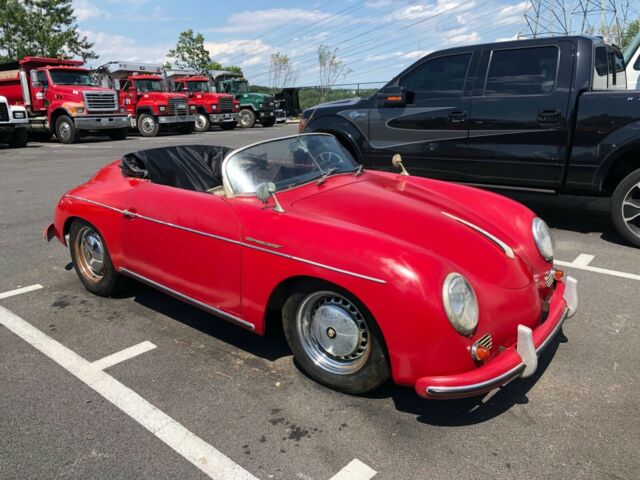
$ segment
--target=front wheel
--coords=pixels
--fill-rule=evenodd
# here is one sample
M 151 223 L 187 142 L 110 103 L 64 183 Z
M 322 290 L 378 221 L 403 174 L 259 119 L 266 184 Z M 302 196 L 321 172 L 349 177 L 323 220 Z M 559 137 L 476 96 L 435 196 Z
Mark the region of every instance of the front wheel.
M 98 296 L 109 297 L 121 291 L 125 285 L 125 278 L 118 273 L 111 262 L 111 258 L 103 238 L 94 226 L 82 220 L 77 220 L 71 225 L 69 239 L 69 247 L 73 265 L 80 280 L 88 291 Z
M 612 198 L 611 207 L 611 214 L 613 223 L 619 233 L 634 246 L 640 247 L 640 168 L 631 173 L 621 181 L 615 190 Z
M 245 128 L 251 128 L 255 125 L 256 119 L 255 113 L 249 109 L 242 109 L 240 112 L 240 119 L 239 123 L 240 127 Z
M 237 122 L 227 122 L 220 124 L 220 128 L 223 130 L 232 130 L 236 128 L 237 124 Z
M 28 140 L 28 134 L 26 128 L 18 128 L 20 129 L 15 129 L 9 140 L 9 146 L 13 148 L 22 148 L 27 146 Z
M 138 116 L 137 121 L 137 127 L 139 131 L 143 137 L 154 137 L 158 135 L 159 129 L 159 125 L 154 116 L 147 113 L 143 113 Z
M 61 143 L 66 144 L 70 144 L 77 143 L 80 137 L 80 133 L 77 129 L 72 119 L 65 115 L 60 116 L 55 123 L 55 128 L 56 136 Z
M 323 284 L 313 284 L 294 293 L 286 300 L 283 309 L 283 327 L 285 335 L 297 361 L 305 372 L 315 380 L 333 389 L 352 394 L 361 394 L 374 390 L 389 379 L 390 373 L 381 334 L 375 321 L 364 305 L 348 293 L 336 287 Z
M 209 117 L 208 115 L 203 113 L 199 113 L 196 120 L 195 125 L 195 131 L 198 132 L 205 132 L 209 130 L 210 126 L 210 122 Z

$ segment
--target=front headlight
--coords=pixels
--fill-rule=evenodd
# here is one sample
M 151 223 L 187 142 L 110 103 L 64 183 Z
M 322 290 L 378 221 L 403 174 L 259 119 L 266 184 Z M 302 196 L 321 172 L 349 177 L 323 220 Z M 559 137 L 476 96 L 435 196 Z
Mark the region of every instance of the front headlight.
M 553 260 L 555 252 L 555 248 L 553 238 L 547 225 L 540 217 L 533 218 L 532 227 L 533 236 L 538 249 L 543 258 L 549 262 Z
M 162 105 L 159 106 L 159 111 L 162 112 L 166 111 L 166 106 Z
M 211 109 L 215 111 L 216 109 L 217 111 L 217 106 L 216 104 L 212 104 L 211 107 Z
M 26 116 L 25 112 L 21 111 L 16 111 L 14 112 L 13 113 L 13 118 L 18 119 L 22 119 L 26 118 Z
M 471 335 L 475 330 L 478 322 L 479 314 L 479 309 L 476 295 L 472 287 L 465 277 L 457 273 L 450 273 L 445 279 L 442 292 L 445 311 L 450 322 L 456 331 L 461 334 L 467 336 Z
M 196 108 L 196 106 L 194 105 L 190 105 L 190 110 L 195 110 Z

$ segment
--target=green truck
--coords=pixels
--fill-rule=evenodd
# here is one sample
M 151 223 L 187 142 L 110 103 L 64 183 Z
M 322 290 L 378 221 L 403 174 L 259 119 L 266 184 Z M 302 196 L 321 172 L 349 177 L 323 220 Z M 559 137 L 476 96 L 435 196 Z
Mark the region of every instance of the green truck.
M 240 113 L 239 126 L 243 128 L 250 128 L 254 126 L 256 122 L 261 123 L 263 127 L 271 127 L 276 123 L 274 96 L 262 93 L 250 92 L 248 81 L 238 74 L 233 72 L 218 70 L 210 70 L 209 75 L 217 93 L 224 93 L 233 94 L 240 103 Z

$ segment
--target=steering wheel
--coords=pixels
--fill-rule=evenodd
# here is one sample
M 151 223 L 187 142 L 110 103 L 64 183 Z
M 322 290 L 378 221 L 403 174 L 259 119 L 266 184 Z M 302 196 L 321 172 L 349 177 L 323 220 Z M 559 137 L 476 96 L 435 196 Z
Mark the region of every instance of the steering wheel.
M 339 155 L 334 152 L 328 151 L 324 152 L 320 152 L 316 157 L 315 155 L 314 160 L 323 170 L 325 166 L 340 166 L 344 165 L 344 159 Z M 331 162 L 335 157 L 335 162 L 333 165 Z

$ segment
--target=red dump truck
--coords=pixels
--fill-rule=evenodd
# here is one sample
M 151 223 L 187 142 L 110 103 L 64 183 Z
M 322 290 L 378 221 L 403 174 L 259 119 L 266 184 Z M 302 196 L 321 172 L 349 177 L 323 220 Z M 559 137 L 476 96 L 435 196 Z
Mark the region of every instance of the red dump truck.
M 6 97 L 10 105 L 25 106 L 29 120 L 29 135 L 36 140 L 49 139 L 53 132 L 61 143 L 76 143 L 82 134 L 91 132 L 105 134 L 115 140 L 125 138 L 128 131 L 127 115 L 118 106 L 117 95 L 114 90 L 100 87 L 94 84 L 90 70 L 82 67 L 83 61 L 38 57 L 25 57 L 18 61 L 0 64 L 0 95 Z
M 193 70 L 168 70 L 164 73 L 174 92 L 185 93 L 189 98 L 189 103 L 196 106 L 197 118 L 194 129 L 198 132 L 208 131 L 211 125 L 218 126 L 224 130 L 231 130 L 237 126 L 239 119 L 240 103 L 233 95 L 215 92 L 212 88 L 207 77 L 199 75 Z
M 196 115 L 196 106 L 190 103 L 186 94 L 169 92 L 164 78 L 164 71 L 162 65 L 115 61 L 106 64 L 96 69 L 95 74 L 103 86 L 112 88 L 118 91 L 120 105 L 129 116 L 131 128 L 136 129 L 145 137 L 155 137 L 161 129 L 173 129 L 181 133 L 192 133 L 195 127 Z

